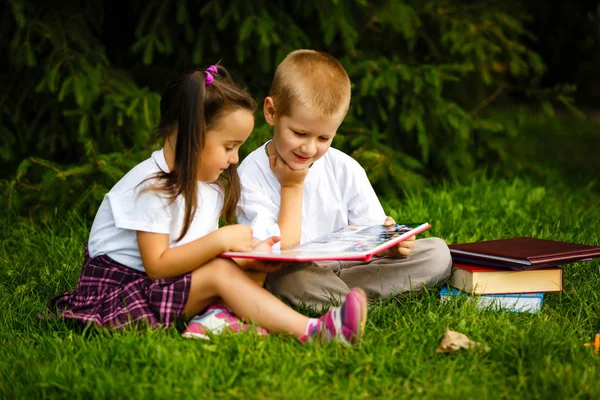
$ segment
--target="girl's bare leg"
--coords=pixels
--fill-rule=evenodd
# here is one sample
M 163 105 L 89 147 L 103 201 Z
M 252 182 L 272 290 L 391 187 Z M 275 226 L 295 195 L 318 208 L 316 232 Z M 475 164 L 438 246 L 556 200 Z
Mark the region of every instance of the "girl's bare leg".
M 260 286 L 243 271 L 231 260 L 220 258 L 216 258 L 192 272 L 192 279 L 189 297 L 183 312 L 186 316 L 191 317 L 197 314 L 220 297 L 239 317 L 254 322 L 270 331 L 288 333 L 298 338 L 304 334 L 309 318 L 295 311 L 269 292 Z

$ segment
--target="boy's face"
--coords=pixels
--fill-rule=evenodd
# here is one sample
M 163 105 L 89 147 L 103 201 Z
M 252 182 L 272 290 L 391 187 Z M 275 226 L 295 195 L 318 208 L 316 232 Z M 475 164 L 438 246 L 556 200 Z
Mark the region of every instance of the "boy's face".
M 305 169 L 320 158 L 327 152 L 338 129 L 344 119 L 344 115 L 333 117 L 322 117 L 301 103 L 294 101 L 291 106 L 289 115 L 278 115 L 272 97 L 266 97 L 264 107 L 264 112 L 267 123 L 275 128 L 273 142 L 279 155 L 290 168 L 296 170 Z

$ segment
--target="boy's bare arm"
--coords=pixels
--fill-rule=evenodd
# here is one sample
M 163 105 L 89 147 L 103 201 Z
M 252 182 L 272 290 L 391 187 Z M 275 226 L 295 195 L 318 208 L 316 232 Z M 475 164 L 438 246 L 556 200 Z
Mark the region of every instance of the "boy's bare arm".
M 278 223 L 282 238 L 280 246 L 281 249 L 288 249 L 297 246 L 300 242 L 301 237 L 302 215 L 303 186 L 295 186 L 287 187 L 281 186 L 281 199 L 280 210 L 278 218 Z
M 269 157 L 271 169 L 277 177 L 281 185 L 281 190 L 280 209 L 278 219 L 278 223 L 281 237 L 280 248 L 285 249 L 291 248 L 296 246 L 300 243 L 302 227 L 302 207 L 304 180 L 309 169 L 299 170 L 292 170 L 277 154 Z

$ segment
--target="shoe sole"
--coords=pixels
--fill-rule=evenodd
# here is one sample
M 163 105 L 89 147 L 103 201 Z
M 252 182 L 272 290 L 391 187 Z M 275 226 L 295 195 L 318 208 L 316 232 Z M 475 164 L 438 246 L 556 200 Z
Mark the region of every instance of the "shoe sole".
M 359 330 L 355 336 L 355 339 L 354 343 L 359 343 L 361 342 L 366 329 L 366 323 L 368 311 L 368 301 L 366 293 L 361 288 L 356 289 L 360 292 L 361 296 L 360 300 L 361 304 L 360 311 L 361 311 L 360 315 L 360 319 Z
M 210 337 L 206 335 L 198 333 L 188 332 L 184 332 L 182 335 L 182 337 L 189 339 L 195 339 L 210 340 Z
M 357 323 L 353 328 L 354 334 L 348 339 L 346 339 L 348 345 L 360 343 L 365 331 L 368 308 L 367 296 L 363 289 L 358 288 L 354 288 L 351 292 L 357 293 L 351 301 L 358 301 L 357 310 L 357 320 L 354 322 Z

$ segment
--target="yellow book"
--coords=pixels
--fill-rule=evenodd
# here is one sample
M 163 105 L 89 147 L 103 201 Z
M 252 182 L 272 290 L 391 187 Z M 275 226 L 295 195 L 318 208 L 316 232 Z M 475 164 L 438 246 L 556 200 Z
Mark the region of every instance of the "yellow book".
M 545 292 L 555 292 L 563 290 L 563 283 L 564 273 L 562 268 L 558 267 L 553 267 L 525 270 L 512 270 L 500 269 L 453 263 L 453 272 L 449 282 L 453 287 L 471 294 L 495 294 L 518 293 Z

